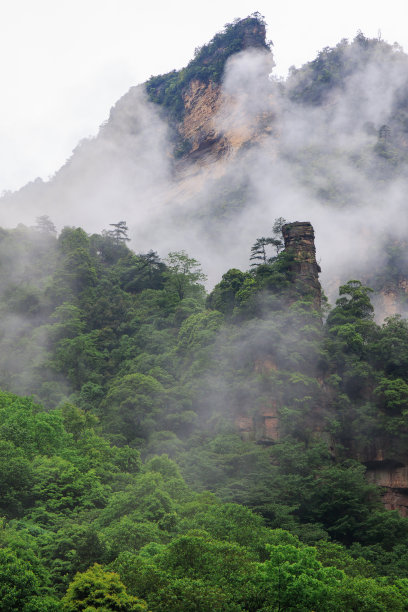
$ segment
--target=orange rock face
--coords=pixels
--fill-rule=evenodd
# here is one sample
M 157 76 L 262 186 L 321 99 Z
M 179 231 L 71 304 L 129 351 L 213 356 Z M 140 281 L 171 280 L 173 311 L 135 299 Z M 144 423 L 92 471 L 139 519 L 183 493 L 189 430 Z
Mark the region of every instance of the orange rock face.
M 273 102 L 272 98 L 270 113 L 263 113 L 254 117 L 249 117 L 242 108 L 240 102 L 222 92 L 222 86 L 212 82 L 205 84 L 198 80 L 193 80 L 183 97 L 185 109 L 185 115 L 178 129 L 183 138 L 191 142 L 191 149 L 187 156 L 188 161 L 204 166 L 210 161 L 219 159 L 220 157 L 233 155 L 248 143 L 253 143 L 260 140 L 269 130 L 270 118 L 273 114 Z
M 398 467 L 387 466 L 386 461 L 373 468 L 368 469 L 366 474 L 367 480 L 378 486 L 387 488 L 383 498 L 383 502 L 386 509 L 392 510 L 396 510 L 403 516 L 408 516 L 408 467 L 404 466 Z
M 191 82 L 189 89 L 184 95 L 185 115 L 182 123 L 179 129 L 183 137 L 192 143 L 192 148 L 189 154 L 190 159 L 200 158 L 201 164 L 205 161 L 202 156 L 205 152 L 217 156 L 226 144 L 221 142 L 222 138 L 220 133 L 216 129 L 214 119 L 220 105 L 220 85 L 212 83 L 205 84 L 197 80 Z
M 243 440 L 253 440 L 260 444 L 271 444 L 275 442 L 279 439 L 279 422 L 277 406 L 276 402 L 272 401 L 270 406 L 263 408 L 254 416 L 249 416 L 239 415 L 235 421 L 235 425 L 238 432 Z
M 277 366 L 275 362 L 272 358 L 273 357 L 268 356 L 268 357 L 261 358 L 256 360 L 255 362 L 254 369 L 257 373 L 264 374 L 269 373 L 267 372 L 275 371 L 277 370 Z
M 386 487 L 394 489 L 408 489 L 408 467 L 397 467 L 393 468 L 381 467 L 378 469 L 369 469 L 367 472 L 367 479 L 381 487 Z

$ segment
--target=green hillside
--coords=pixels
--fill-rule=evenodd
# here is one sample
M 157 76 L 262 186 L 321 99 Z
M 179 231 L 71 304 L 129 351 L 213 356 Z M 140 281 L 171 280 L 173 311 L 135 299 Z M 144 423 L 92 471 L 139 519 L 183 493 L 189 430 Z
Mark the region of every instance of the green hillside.
M 176 228 L 178 237 L 189 232 L 221 252 L 233 243 L 249 255 L 246 269 L 225 266 L 211 291 L 199 262 L 182 249 L 161 257 L 157 252 L 132 250 L 125 220 L 113 223 L 99 234 L 66 225 L 58 234 L 48 215 L 39 217 L 35 226 L 0 230 L 0 611 L 36 612 L 110 610 L 164 612 L 350 612 L 396 612 L 408 610 L 408 432 L 408 320 L 398 314 L 376 321 L 373 301 L 381 292 L 406 309 L 408 278 L 403 208 L 391 205 L 406 193 L 408 59 L 399 47 L 358 33 L 355 39 L 321 51 L 315 60 L 292 72 L 286 81 L 265 78 L 263 95 L 273 98 L 273 112 L 265 112 L 258 141 L 247 143 L 219 174 L 214 171 L 187 203 L 174 201 L 182 191 L 171 162 L 139 187 L 138 179 L 119 192 L 142 218 L 139 230 L 155 240 Z M 247 48 L 267 49 L 264 20 L 258 13 L 226 25 L 183 69 L 149 79 L 145 87 L 174 131 L 185 114 L 184 96 L 193 80 L 220 85 L 228 57 Z M 93 164 L 100 154 L 102 170 L 117 161 L 107 194 L 127 176 L 118 171 L 126 151 L 135 156 L 126 171 L 132 175 L 140 155 L 152 167 L 151 142 L 143 149 L 132 145 L 151 135 L 145 125 L 158 114 L 132 115 L 145 107 L 134 91 L 124 97 L 97 138 L 82 145 L 79 150 L 53 185 L 72 185 L 90 170 L 84 189 L 92 205 Z M 347 247 L 357 268 L 365 258 L 365 280 L 342 281 L 332 307 L 321 291 L 311 223 L 268 219 L 267 235 L 243 239 L 266 213 L 285 204 L 300 211 L 299 197 L 305 210 L 324 215 L 328 243 L 342 229 L 354 238 L 331 255 L 340 261 Z M 175 191 L 163 208 L 147 199 L 151 181 L 161 182 L 161 171 Z M 396 87 L 388 105 L 371 96 L 387 71 Z M 308 235 L 292 233 L 292 245 L 285 248 L 289 231 L 308 225 Z M 369 93 L 360 84 L 367 73 L 374 84 Z M 179 156 L 186 155 L 189 142 L 179 142 Z M 361 243 L 376 246 L 362 255 Z M 37 203 L 44 187 L 35 184 Z M 160 213 L 149 218 L 149 205 Z
M 408 330 L 406 321 L 394 316 L 381 326 L 373 322 L 369 291 L 355 280 L 341 288 L 341 297 L 325 322 L 293 275 L 291 254 L 283 251 L 245 272 L 229 270 L 207 298 L 198 262 L 181 253 L 172 253 L 164 263 L 154 253 L 134 254 L 126 245 L 126 225 L 120 222 L 101 235 L 87 235 L 81 228 L 65 228 L 57 238 L 49 221 L 42 219 L 37 227 L 3 230 L 0 243 L 2 266 L 0 404 L 2 552 L 4 561 L 0 585 L 4 610 L 111 609 L 136 610 L 234 610 L 313 609 L 406 610 L 408 520 L 382 509 L 379 489 L 364 479 L 365 467 L 355 459 L 377 435 L 385 436 L 396 450 L 406 446 Z M 274 398 L 281 422 L 279 440 L 273 445 L 240 439 L 234 421 L 239 414 L 254 414 Z M 275 367 L 258 371 L 254 364 L 266 354 Z

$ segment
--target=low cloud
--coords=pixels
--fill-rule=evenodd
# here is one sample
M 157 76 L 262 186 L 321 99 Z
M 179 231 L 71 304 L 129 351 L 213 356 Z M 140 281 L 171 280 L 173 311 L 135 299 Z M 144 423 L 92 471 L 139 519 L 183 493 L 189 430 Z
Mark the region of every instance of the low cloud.
M 249 50 L 233 56 L 227 64 L 222 89 L 222 101 L 215 122 L 216 129 L 228 138 L 234 133 L 245 132 L 250 138 L 237 153 L 204 167 L 192 166 L 177 175 L 171 156 L 171 133 L 157 106 L 149 102 L 142 86 L 132 88 L 115 106 L 96 138 L 81 141 L 68 163 L 47 183 L 37 182 L 3 198 L 0 204 L 0 224 L 10 227 L 20 222 L 31 224 L 38 215 L 48 214 L 60 230 L 63 225 L 79 225 L 89 232 L 99 231 L 122 219 L 129 224 L 132 248 L 139 252 L 155 249 L 164 258 L 168 251 L 184 249 L 201 262 L 212 286 L 229 267 L 248 268 L 250 247 L 260 235 L 269 235 L 275 217 L 311 221 L 316 231 L 317 256 L 321 263 L 323 284 L 333 298 L 335 286 L 351 277 L 369 277 L 384 265 L 384 244 L 390 235 L 402 239 L 408 230 L 405 209 L 408 190 L 408 173 L 403 153 L 404 137 L 401 131 L 404 93 L 408 89 L 407 58 L 399 49 L 380 42 L 369 53 L 362 42 L 339 45 L 339 56 L 349 67 L 348 74 L 332 88 L 320 105 L 305 104 L 293 95 L 302 83 L 303 89 L 313 85 L 311 69 L 293 74 L 286 83 L 271 77 L 272 56 L 265 51 Z M 388 124 L 386 135 L 390 142 L 381 141 L 380 129 Z M 380 146 L 388 148 L 382 156 Z

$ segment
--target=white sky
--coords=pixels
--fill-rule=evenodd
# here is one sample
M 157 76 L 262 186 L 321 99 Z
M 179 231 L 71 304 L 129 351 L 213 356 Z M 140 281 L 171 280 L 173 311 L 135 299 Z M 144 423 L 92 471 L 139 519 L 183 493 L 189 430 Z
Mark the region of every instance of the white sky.
M 408 1 L 399 0 L 347 0 L 332 2 L 325 0 L 225 0 L 196 2 L 176 0 L 0 0 L 0 191 L 17 188 L 39 176 L 46 179 L 62 165 L 80 139 L 95 134 L 99 126 L 108 116 L 110 108 L 131 86 L 143 82 L 152 75 L 183 67 L 193 56 L 194 48 L 207 42 L 225 23 L 258 11 L 264 15 L 269 26 L 267 36 L 274 41 L 275 73 L 285 76 L 290 65 L 299 65 L 314 58 L 317 52 L 325 46 L 333 46 L 342 38 L 353 38 L 359 29 L 368 37 L 378 36 L 379 30 L 383 39 L 391 43 L 397 40 L 408 52 Z

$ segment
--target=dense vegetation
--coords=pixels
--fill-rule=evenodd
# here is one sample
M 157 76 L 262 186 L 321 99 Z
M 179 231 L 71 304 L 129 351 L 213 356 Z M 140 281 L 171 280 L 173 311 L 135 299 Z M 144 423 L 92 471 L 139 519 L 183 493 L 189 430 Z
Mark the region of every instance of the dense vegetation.
M 122 221 L 101 235 L 87 235 L 81 228 L 65 228 L 57 238 L 50 220 L 41 218 L 37 227 L 2 231 L 0 243 L 1 275 L 1 318 L 0 473 L 2 528 L 0 536 L 2 607 L 8 610 L 248 610 L 406 610 L 408 594 L 408 521 L 382 509 L 379 489 L 365 480 L 365 467 L 354 458 L 369 453 L 370 444 L 381 438 L 382 447 L 393 444 L 395 455 L 407 444 L 406 402 L 408 394 L 408 324 L 396 316 L 379 325 L 374 322 L 369 290 L 354 280 L 340 289 L 341 296 L 324 323 L 312 307 L 312 298 L 295 280 L 290 252 L 276 253 L 247 272 L 229 270 L 207 298 L 199 264 L 184 253 L 171 253 L 165 263 L 153 252 L 135 255 L 126 245 L 126 225 Z M 239 437 L 234 420 L 243 415 L 251 419 L 267 406 L 277 406 L 280 423 L 279 441 L 270 446 L 262 433 Z
M 249 271 L 229 269 L 208 296 L 199 263 L 183 251 L 170 253 L 164 262 L 155 252 L 135 253 L 127 247 L 127 224 L 122 220 L 100 234 L 89 235 L 81 228 L 65 227 L 58 236 L 50 219 L 41 216 L 36 227 L 0 231 L 0 611 L 121 610 L 154 612 L 312 610 L 402 611 L 408 609 L 408 519 L 383 508 L 380 490 L 365 475 L 382 451 L 394 468 L 407 460 L 408 422 L 408 321 L 397 315 L 375 323 L 370 289 L 355 279 L 341 286 L 336 306 L 315 311 L 315 296 L 294 274 L 293 253 L 282 250 L 280 231 L 283 219 L 278 219 L 269 237 L 258 238 L 249 252 Z M 356 39 L 322 51 L 315 61 L 292 73 L 285 90 L 292 103 L 320 106 L 375 54 L 405 63 L 397 48 L 359 34 Z M 146 87 L 152 100 L 161 104 L 174 120 L 184 113 L 183 95 L 193 79 L 219 83 L 227 57 L 245 47 L 248 25 L 253 28 L 260 47 L 264 47 L 261 16 L 256 15 L 227 25 L 182 71 L 151 78 Z M 365 126 L 379 136 L 370 153 L 354 160 L 380 183 L 403 157 L 387 126 Z M 244 207 L 250 190 L 244 174 L 239 183 L 223 179 L 213 188 L 210 215 L 217 222 Z M 372 279 L 376 289 L 399 283 L 405 263 L 404 244 L 388 239 L 385 268 Z M 305 174 L 304 183 L 328 169 L 327 152 L 300 149 L 297 168 Z M 321 194 L 328 203 L 345 204 L 348 190 L 336 191 L 335 178 Z M 391 122 L 406 128 L 402 89 L 399 103 L 392 110 Z M 279 424 L 272 436 L 262 415 L 274 415 Z M 336 150 L 332 160 L 346 154 Z

